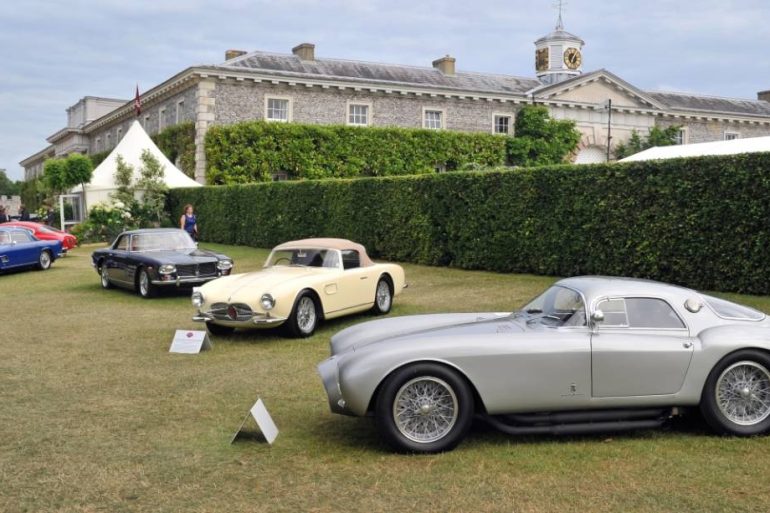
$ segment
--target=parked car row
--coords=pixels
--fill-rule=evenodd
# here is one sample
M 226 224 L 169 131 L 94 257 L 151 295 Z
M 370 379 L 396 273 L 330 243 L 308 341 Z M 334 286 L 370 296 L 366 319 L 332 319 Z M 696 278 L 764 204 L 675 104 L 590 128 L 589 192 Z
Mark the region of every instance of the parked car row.
M 475 417 L 510 435 L 575 434 L 654 428 L 687 410 L 699 410 L 714 432 L 745 437 L 770 431 L 770 321 L 763 312 L 686 288 L 640 279 L 591 276 L 562 279 L 520 309 L 510 312 L 439 314 L 393 317 L 361 323 L 340 331 L 331 338 L 330 357 L 317 366 L 333 414 L 374 417 L 380 434 L 395 450 L 428 453 L 451 450 L 465 438 Z M 322 321 L 358 312 L 389 313 L 394 300 L 406 286 L 404 269 L 395 264 L 374 264 L 361 244 L 342 239 L 304 239 L 275 246 L 261 271 L 233 275 L 234 262 L 229 256 L 199 248 L 186 232 L 174 228 L 125 231 L 107 248 L 92 252 L 92 262 L 103 288 L 124 287 L 148 299 L 164 288 L 190 288 L 195 321 L 203 323 L 211 334 L 222 337 L 236 330 L 283 327 L 294 337 L 310 337 Z M 0 227 L 0 270 L 16 266 L 35 266 L 45 269 L 63 252 L 62 241 L 40 241 L 27 228 Z

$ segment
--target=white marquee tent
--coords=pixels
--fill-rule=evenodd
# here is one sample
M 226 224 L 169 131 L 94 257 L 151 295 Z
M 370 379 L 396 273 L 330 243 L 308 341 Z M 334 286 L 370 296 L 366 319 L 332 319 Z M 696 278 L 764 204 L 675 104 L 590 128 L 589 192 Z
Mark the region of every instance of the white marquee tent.
M 88 208 L 99 202 L 109 202 L 110 194 L 118 190 L 113 177 L 117 167 L 117 158 L 120 154 L 125 162 L 134 167 L 134 183 L 140 179 L 140 171 L 142 167 L 141 156 L 144 150 L 148 150 L 160 163 L 164 170 L 164 180 L 168 188 L 197 187 L 202 186 L 172 164 L 153 142 L 138 121 L 134 121 L 122 139 L 107 157 L 93 172 L 92 179 L 86 186 L 86 201 Z M 72 190 L 73 193 L 80 193 L 83 189 L 79 186 Z
M 628 162 L 688 157 L 726 155 L 761 152 L 770 152 L 770 136 L 762 137 L 748 138 L 702 143 L 653 147 L 623 159 L 618 162 Z

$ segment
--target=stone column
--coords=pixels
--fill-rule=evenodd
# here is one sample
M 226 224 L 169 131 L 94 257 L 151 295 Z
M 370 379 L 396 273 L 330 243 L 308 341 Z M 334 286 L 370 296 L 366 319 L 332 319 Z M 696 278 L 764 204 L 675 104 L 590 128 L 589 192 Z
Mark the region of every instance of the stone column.
M 208 129 L 215 120 L 215 99 L 214 94 L 216 86 L 215 78 L 206 78 L 199 81 L 196 93 L 195 124 L 195 180 L 202 184 L 206 184 L 205 174 L 206 170 L 205 137 Z

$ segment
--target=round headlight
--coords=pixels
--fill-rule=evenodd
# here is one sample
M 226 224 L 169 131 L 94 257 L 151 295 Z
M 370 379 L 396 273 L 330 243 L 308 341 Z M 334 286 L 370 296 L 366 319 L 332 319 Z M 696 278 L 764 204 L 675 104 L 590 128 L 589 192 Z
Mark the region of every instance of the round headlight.
M 222 271 L 232 269 L 233 265 L 232 261 L 228 260 L 219 260 L 217 263 L 217 268 Z
M 204 302 L 204 299 L 202 294 L 198 288 L 194 288 L 192 293 L 191 300 L 194 307 L 198 308 L 202 306 Z
M 162 274 L 172 274 L 176 272 L 176 268 L 174 264 L 164 264 L 160 266 L 159 265 L 158 272 Z
M 262 308 L 266 311 L 268 311 L 272 309 L 275 305 L 275 300 L 271 295 L 266 293 L 262 296 L 260 301 Z

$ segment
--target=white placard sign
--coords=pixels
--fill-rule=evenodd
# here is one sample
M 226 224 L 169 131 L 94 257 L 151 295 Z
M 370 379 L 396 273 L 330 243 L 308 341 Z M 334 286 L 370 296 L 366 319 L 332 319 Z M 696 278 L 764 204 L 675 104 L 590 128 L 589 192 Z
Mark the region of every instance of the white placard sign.
M 238 438 L 249 418 L 253 418 L 268 444 L 272 445 L 278 434 L 278 429 L 262 401 L 259 397 L 256 402 L 251 408 L 242 421 L 240 426 L 231 440 L 231 444 Z
M 204 350 L 211 349 L 213 346 L 206 331 L 180 330 L 176 330 L 169 352 L 174 353 L 193 354 L 197 354 Z

